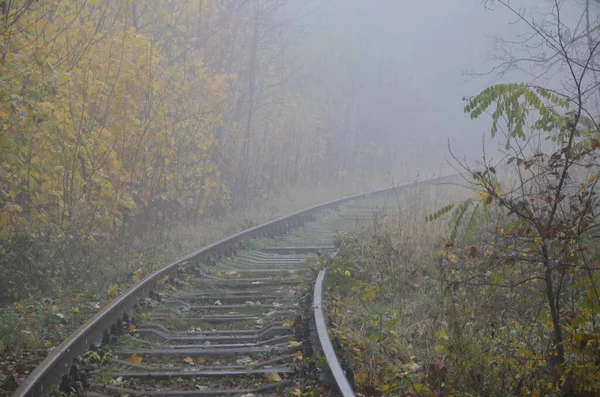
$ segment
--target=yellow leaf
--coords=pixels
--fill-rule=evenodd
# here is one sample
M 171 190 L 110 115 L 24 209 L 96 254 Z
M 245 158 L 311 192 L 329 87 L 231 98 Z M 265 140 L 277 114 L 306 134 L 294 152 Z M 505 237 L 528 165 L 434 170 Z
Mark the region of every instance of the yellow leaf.
M 398 385 L 395 383 L 391 384 L 386 384 L 381 387 L 381 392 L 386 392 L 396 387 Z
M 73 313 L 79 313 L 80 309 L 77 307 L 73 307 L 72 310 Z
M 194 359 L 191 357 L 186 357 L 182 360 L 185 362 L 191 365 L 195 364 L 194 363 Z
M 135 353 L 133 353 L 127 360 L 127 361 L 135 364 L 139 364 L 141 363 L 143 359 Z
M 13 306 L 18 309 L 23 309 L 25 307 L 23 303 L 21 302 L 15 302 L 14 301 Z
M 275 373 L 270 373 L 265 376 L 267 381 L 270 383 L 281 382 L 282 380 L 282 379 L 279 374 Z
M 488 193 L 486 192 L 480 192 L 475 196 L 475 200 L 476 199 L 480 200 L 478 199 L 484 200 L 488 197 Z
M 535 237 L 534 240 L 535 243 L 540 244 L 544 241 L 543 240 L 542 237 Z
M 345 270 L 344 273 L 345 276 L 349 277 L 351 276 L 351 272 L 349 270 Z

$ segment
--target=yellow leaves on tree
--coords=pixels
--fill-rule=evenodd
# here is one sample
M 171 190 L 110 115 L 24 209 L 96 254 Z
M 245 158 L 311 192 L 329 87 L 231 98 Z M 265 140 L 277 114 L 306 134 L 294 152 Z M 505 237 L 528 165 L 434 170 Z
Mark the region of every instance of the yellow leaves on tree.
M 213 129 L 222 124 L 225 105 L 230 96 L 229 81 L 236 76 L 211 72 L 206 67 L 201 53 L 190 51 L 185 63 L 172 61 L 168 52 L 160 53 L 151 37 L 140 34 L 130 25 L 133 18 L 130 2 L 79 2 L 72 0 L 60 0 L 52 2 L 35 2 L 16 24 L 15 33 L 10 33 L 10 45 L 1 46 L 0 73 L 3 77 L 0 87 L 0 176 L 0 238 L 8 238 L 15 232 L 33 233 L 50 222 L 64 229 L 74 225 L 96 236 L 108 235 L 121 225 L 128 215 L 141 213 L 153 205 L 163 205 L 174 200 L 186 203 L 185 211 L 194 215 L 217 203 L 228 201 L 228 191 L 220 188 L 219 174 L 212 163 L 210 151 L 214 144 Z

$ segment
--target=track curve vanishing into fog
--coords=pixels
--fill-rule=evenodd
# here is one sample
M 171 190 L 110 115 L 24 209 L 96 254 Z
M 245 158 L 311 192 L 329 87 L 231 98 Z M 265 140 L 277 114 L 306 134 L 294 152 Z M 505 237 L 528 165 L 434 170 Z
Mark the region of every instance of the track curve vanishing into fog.
M 277 391 L 292 387 L 304 374 L 298 362 L 317 351 L 324 353 L 334 387 L 343 396 L 354 396 L 329 340 L 322 304 L 324 269 L 320 269 L 318 256 L 334 249 L 333 243 L 339 232 L 353 230 L 359 222 L 381 212 L 385 202 L 404 189 L 418 185 L 443 183 L 444 177 L 339 199 L 306 209 L 236 234 L 192 253 L 162 268 L 129 289 L 75 331 L 35 369 L 13 395 L 20 397 L 53 395 L 60 391 L 100 397 L 118 395 L 141 396 L 272 395 Z

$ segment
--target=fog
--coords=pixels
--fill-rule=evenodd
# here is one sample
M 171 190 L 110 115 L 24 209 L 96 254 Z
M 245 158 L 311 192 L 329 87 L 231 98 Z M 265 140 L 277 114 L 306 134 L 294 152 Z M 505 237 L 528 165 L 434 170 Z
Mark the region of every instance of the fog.
M 455 154 L 473 161 L 481 156 L 484 134 L 489 135 L 489 120 L 471 120 L 463 111 L 463 96 L 474 95 L 498 79 L 495 75 L 476 77 L 471 72 L 487 72 L 497 65 L 488 57 L 493 50 L 494 36 L 510 36 L 516 30 L 510 24 L 515 17 L 503 9 L 488 10 L 478 1 L 461 0 L 439 1 L 393 1 L 338 0 L 330 2 L 322 11 L 320 35 L 341 32 L 344 37 L 330 54 L 334 58 L 350 50 L 358 54 L 350 63 L 341 62 L 342 74 L 357 71 L 361 111 L 366 119 L 363 128 L 375 136 L 381 134 L 396 164 L 401 164 L 413 173 L 420 172 L 425 174 L 438 171 L 441 167 L 448 168 L 445 160 L 451 158 L 448 152 L 448 139 Z
M 598 395 L 597 264 L 598 192 L 600 183 L 600 0 L 0 0 L 0 394 L 43 395 L 57 385 L 61 393 L 82 396 L 89 380 L 94 391 L 127 395 L 195 395 L 283 393 L 298 396 L 318 395 L 329 371 L 312 341 L 315 315 L 321 340 L 329 341 L 326 325 L 335 324 L 335 348 L 359 395 L 491 395 L 497 390 L 516 395 Z M 458 172 L 471 172 L 469 191 Z M 398 186 L 439 176 L 438 182 Z
M 314 8 L 316 26 L 312 32 L 314 41 L 331 41 L 326 51 L 318 60 L 329 67 L 323 78 L 333 97 L 336 92 L 345 92 L 338 100 L 343 101 L 351 90 L 356 102 L 355 115 L 360 130 L 383 147 L 387 157 L 394 159 L 386 165 L 397 174 L 414 175 L 451 171 L 449 164 L 456 165 L 449 152 L 448 143 L 456 157 L 471 163 L 481 158 L 485 147 L 486 155 L 499 160 L 502 156 L 496 150 L 504 146 L 503 137 L 490 141 L 490 117 L 472 120 L 463 111 L 463 97 L 475 95 L 492 84 L 504 82 L 536 82 L 552 88 L 560 88 L 569 73 L 559 68 L 536 78 L 532 65 L 516 65 L 508 70 L 502 65 L 511 57 L 528 56 L 519 45 L 511 44 L 509 49 L 501 48 L 508 43 L 522 41 L 532 30 L 510 10 L 501 5 L 474 0 L 422 1 L 400 0 L 331 0 Z M 530 18 L 541 18 L 552 9 L 552 1 L 519 1 L 517 10 Z M 563 22 L 574 27 L 583 9 L 583 3 L 571 2 L 561 7 Z
M 464 111 L 463 97 L 472 97 L 496 82 L 531 82 L 565 93 L 573 92 L 565 62 L 553 62 L 553 46 L 531 37 L 532 28 L 518 18 L 521 11 L 527 21 L 534 19 L 557 38 L 552 0 L 521 0 L 512 11 L 500 0 L 159 0 L 145 1 L 16 0 L 0 2 L 4 16 L 0 57 L 0 237 L 9 253 L 22 236 L 37 242 L 43 235 L 51 246 L 38 249 L 62 254 L 47 263 L 87 263 L 86 252 L 112 251 L 111 244 L 124 248 L 140 241 L 155 250 L 178 239 L 171 233 L 182 225 L 193 227 L 241 211 L 261 208 L 273 216 L 337 197 L 455 172 L 457 160 L 472 164 L 482 157 L 497 161 L 504 156 L 504 130 L 490 141 L 491 118 L 485 115 L 473 121 Z M 598 24 L 598 0 L 558 1 L 570 58 L 583 57 Z M 0 291 L 21 292 L 20 283 L 31 289 L 29 272 L 10 262 L 0 275 Z M 597 101 L 599 76 L 589 73 L 585 102 Z M 288 205 L 273 209 L 277 200 Z M 535 149 L 535 141 L 522 155 Z M 595 58 L 593 70 L 600 70 Z

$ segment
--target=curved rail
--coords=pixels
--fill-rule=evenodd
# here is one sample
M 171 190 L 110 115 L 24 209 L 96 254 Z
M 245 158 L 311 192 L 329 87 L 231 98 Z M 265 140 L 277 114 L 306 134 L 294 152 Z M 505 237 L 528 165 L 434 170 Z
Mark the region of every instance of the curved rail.
M 63 375 L 68 373 L 74 359 L 89 349 L 92 344 L 98 346 L 103 337 L 103 333 L 122 318 L 124 314 L 131 313 L 134 307 L 143 299 L 147 298 L 154 289 L 158 281 L 164 277 L 173 274 L 179 265 L 198 265 L 203 262 L 210 262 L 223 255 L 233 253 L 238 248 L 244 245 L 245 241 L 251 238 L 271 236 L 283 233 L 290 228 L 302 224 L 317 211 L 335 206 L 351 200 L 390 192 L 399 187 L 405 188 L 419 184 L 428 184 L 440 181 L 449 177 L 440 177 L 426 181 L 410 183 L 405 185 L 386 188 L 366 193 L 349 196 L 311 207 L 235 234 L 190 254 L 171 263 L 148 276 L 140 282 L 133 286 L 86 322 L 47 356 L 44 360 L 25 380 L 12 396 L 19 397 L 32 397 L 45 396 L 55 391 Z
M 316 328 L 321 347 L 336 385 L 343 397 L 355 397 L 355 394 L 346 377 L 339 362 L 328 333 L 323 310 L 323 281 L 326 273 L 326 269 L 322 269 L 318 274 L 314 289 L 313 305 Z

